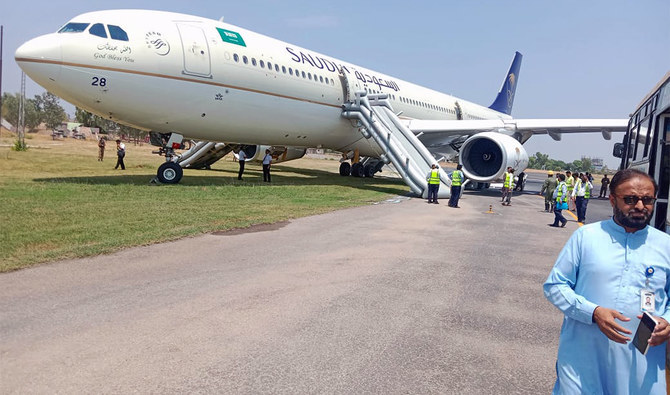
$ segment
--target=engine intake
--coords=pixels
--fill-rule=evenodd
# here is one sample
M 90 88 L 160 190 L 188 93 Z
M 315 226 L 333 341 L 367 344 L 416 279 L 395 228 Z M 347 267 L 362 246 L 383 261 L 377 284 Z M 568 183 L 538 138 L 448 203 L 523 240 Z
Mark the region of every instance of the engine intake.
M 466 177 L 472 180 L 480 182 L 489 182 L 501 177 L 505 171 L 507 167 L 511 167 L 517 171 L 522 171 L 528 166 L 528 156 L 522 145 L 515 139 L 509 136 L 495 132 L 484 132 L 472 136 L 463 143 L 460 152 L 460 161 L 463 166 L 463 171 Z

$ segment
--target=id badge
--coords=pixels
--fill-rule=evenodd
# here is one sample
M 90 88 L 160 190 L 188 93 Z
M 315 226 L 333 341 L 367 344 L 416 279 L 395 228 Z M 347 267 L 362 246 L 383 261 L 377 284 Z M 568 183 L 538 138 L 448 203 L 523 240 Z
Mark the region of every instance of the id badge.
M 649 313 L 653 314 L 655 310 L 655 296 L 654 292 L 648 289 L 640 289 L 640 296 L 641 310 Z

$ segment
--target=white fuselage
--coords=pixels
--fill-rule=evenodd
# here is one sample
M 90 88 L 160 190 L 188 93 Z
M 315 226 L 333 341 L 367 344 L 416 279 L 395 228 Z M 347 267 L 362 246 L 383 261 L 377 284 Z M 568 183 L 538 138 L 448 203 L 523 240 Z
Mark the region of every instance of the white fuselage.
M 88 31 L 54 33 L 31 40 L 17 50 L 16 60 L 29 76 L 50 91 L 79 107 L 116 121 L 146 130 L 179 133 L 194 139 L 234 143 L 331 148 L 340 152 L 358 148 L 362 155 L 380 155 L 380 149 L 374 142 L 363 138 L 355 124 L 341 116 L 343 102 L 347 101 L 346 93 L 358 90 L 389 94 L 394 110 L 411 119 L 508 119 L 508 115 L 472 103 L 225 23 L 193 16 L 156 11 L 119 10 L 87 13 L 74 18 L 71 22 L 105 25 L 109 33 L 110 25 L 122 28 L 127 33 L 128 41 L 96 36 Z

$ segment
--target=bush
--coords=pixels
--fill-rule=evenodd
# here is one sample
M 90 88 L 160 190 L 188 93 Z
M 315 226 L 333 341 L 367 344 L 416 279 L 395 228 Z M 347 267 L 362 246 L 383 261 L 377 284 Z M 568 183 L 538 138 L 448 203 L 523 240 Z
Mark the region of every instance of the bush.
M 26 143 L 22 140 L 16 140 L 13 147 L 12 146 L 12 150 L 17 151 L 27 151 L 28 148 Z

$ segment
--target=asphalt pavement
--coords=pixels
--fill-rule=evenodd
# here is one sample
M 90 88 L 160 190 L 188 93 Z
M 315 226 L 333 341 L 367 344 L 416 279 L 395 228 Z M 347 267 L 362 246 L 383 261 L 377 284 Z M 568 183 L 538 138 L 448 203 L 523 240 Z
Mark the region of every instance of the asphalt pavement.
M 554 366 L 562 315 L 543 297 L 542 286 L 564 242 L 579 225 L 573 220 L 564 229 L 547 227 L 554 215 L 543 212 L 543 199 L 533 192 L 537 180 L 532 176 L 524 193 L 514 195 L 511 207 L 500 206 L 499 191 L 465 192 L 458 209 L 401 196 L 376 204 L 235 232 L 211 234 L 84 259 L 62 261 L 0 275 L 0 393 L 30 393 L 288 393 L 385 394 L 428 393 L 480 394 L 499 393 L 549 393 L 555 379 Z M 593 201 L 587 218 L 595 220 L 606 201 Z

